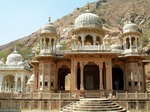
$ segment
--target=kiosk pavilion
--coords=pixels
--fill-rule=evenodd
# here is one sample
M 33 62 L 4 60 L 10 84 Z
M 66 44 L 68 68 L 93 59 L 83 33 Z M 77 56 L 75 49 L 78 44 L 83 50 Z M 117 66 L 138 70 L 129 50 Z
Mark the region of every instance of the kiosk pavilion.
M 27 86 L 26 84 L 32 73 L 32 70 L 31 72 L 30 67 L 28 63 L 26 62 L 24 62 L 24 60 L 21 54 L 19 54 L 16 50 L 16 48 L 12 53 L 7 56 L 7 59 L 5 63 L 1 60 L 0 61 L 0 93 L 2 92 L 6 93 L 15 92 L 26 92 L 27 90 Z
M 59 38 L 58 32 L 53 24 L 49 22 L 43 27 L 40 36 L 40 54 L 36 55 L 34 59 L 31 63 L 33 65 L 34 69 L 32 77 L 28 82 L 32 91 L 37 92 L 39 91 L 44 92 L 70 90 L 71 91 L 96 91 L 94 90 L 109 91 L 119 90 L 128 91 L 145 91 L 145 78 L 144 65 L 142 62 L 145 58 L 141 51 L 142 49 L 142 41 L 141 37 L 142 33 L 141 31 L 135 23 L 129 22 L 123 27 L 123 31 L 121 39 L 115 38 L 115 43 L 111 45 L 108 44 L 111 37 L 108 37 L 107 33 L 110 33 L 103 29 L 103 25 L 101 19 L 96 15 L 87 10 L 76 18 L 74 23 L 74 27 L 69 33 L 70 39 L 66 41 L 68 49 L 63 49 L 63 46 L 57 43 Z

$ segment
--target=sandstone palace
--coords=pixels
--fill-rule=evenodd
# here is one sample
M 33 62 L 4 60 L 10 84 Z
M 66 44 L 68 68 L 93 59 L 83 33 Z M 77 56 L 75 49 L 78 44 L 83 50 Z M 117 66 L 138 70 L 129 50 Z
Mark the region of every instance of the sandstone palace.
M 49 109 L 60 108 L 73 101 L 76 101 L 81 98 L 99 98 L 104 97 L 108 98 L 113 101 L 118 103 L 123 106 L 127 109 L 150 109 L 150 94 L 146 92 L 145 71 L 144 67 L 146 63 L 147 56 L 142 53 L 142 37 L 141 39 L 142 32 L 135 23 L 128 21 L 124 26 L 120 36 L 113 38 L 113 44 L 110 45 L 110 41 L 112 38 L 108 35 L 109 33 L 103 26 L 101 18 L 88 10 L 78 16 L 75 20 L 73 30 L 72 28 L 68 34 L 69 38 L 65 40 L 65 44 L 63 46 L 59 41 L 60 36 L 57 31 L 57 30 L 53 24 L 49 21 L 42 29 L 40 34 L 39 47 L 39 51 L 28 65 L 26 65 L 22 62 L 22 58 L 20 54 L 16 51 L 15 51 L 7 57 L 7 61 L 5 64 L 1 61 L 0 68 L 0 89 L 2 95 L 1 97 L 6 95 L 6 98 L 12 98 L 11 103 L 5 102 L 5 106 L 1 101 L 1 108 L 5 108 L 38 109 Z M 28 67 L 30 65 L 32 72 L 31 72 Z M 8 105 L 5 107 L 6 103 Z

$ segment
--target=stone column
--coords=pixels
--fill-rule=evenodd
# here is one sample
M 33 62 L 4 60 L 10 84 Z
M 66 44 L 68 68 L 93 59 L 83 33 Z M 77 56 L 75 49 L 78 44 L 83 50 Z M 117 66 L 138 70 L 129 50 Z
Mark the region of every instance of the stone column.
M 34 64 L 34 68 L 33 72 L 34 76 L 34 91 L 38 90 L 39 85 L 38 81 L 39 83 L 39 74 L 38 76 L 39 72 L 38 64 L 36 64 L 38 63 Z
M 42 73 L 42 92 L 44 89 L 44 73 Z
M 82 51 L 84 49 L 84 45 L 85 37 L 83 33 L 81 36 L 82 45 L 81 43 L 82 47 Z
M 100 73 L 99 71 L 100 82 L 99 89 L 102 90 L 103 90 L 103 78 L 102 73 L 103 63 L 101 61 L 99 64 L 99 69 Z
M 123 50 L 127 49 L 126 48 L 126 43 L 127 45 L 126 41 L 126 37 L 124 40 L 123 38 L 123 48 L 124 46 Z
M 17 85 L 18 87 L 18 78 L 15 74 L 15 92 L 17 92 L 17 87 L 18 89 Z
M 54 42 L 54 46 L 55 52 L 56 54 L 56 43 L 57 43 L 55 39 Z
M 46 39 L 44 37 L 44 48 L 43 49 L 47 48 L 46 47 Z
M 3 77 L 1 73 L 0 75 L 0 92 L 2 91 L 3 81 Z
M 93 42 L 94 42 L 93 44 L 95 47 L 96 43 L 96 36 L 94 34 L 93 38 Z
M 71 80 L 71 85 L 70 83 L 71 87 L 70 85 L 71 88 L 69 89 L 74 90 L 74 83 L 75 85 L 74 80 L 75 82 L 74 77 L 74 60 L 72 60 L 71 63 L 71 77 L 70 75 L 71 79 L 70 82 Z
M 51 37 L 50 40 L 49 44 L 50 52 L 52 52 L 52 46 Z
M 7 91 L 7 83 L 5 79 L 5 90 L 3 91 Z
M 132 43 L 131 38 L 129 38 L 130 49 L 129 47 L 130 51 L 132 49 L 132 45 L 131 41 Z
M 77 90 L 77 66 L 78 62 L 76 60 L 74 63 L 74 74 L 75 86 L 75 90 Z
M 24 77 L 22 73 L 21 80 L 21 92 L 24 92 Z
M 112 71 L 111 68 L 112 70 L 111 61 L 107 61 L 106 64 L 106 89 L 108 90 L 112 90 Z
M 145 70 L 145 64 L 141 64 L 141 70 L 140 68 L 141 72 L 142 77 L 143 75 L 142 79 L 143 77 L 142 82 L 143 82 L 141 88 L 142 90 L 146 90 L 146 84 L 145 77 L 146 79 Z
M 137 51 L 138 49 L 138 39 L 139 38 L 135 37 L 135 44 Z
M 84 63 L 82 62 L 80 62 L 80 73 L 81 71 L 80 76 L 81 74 L 80 78 L 81 82 L 80 80 L 80 90 L 84 90 L 84 76 L 83 78 L 84 73 L 83 75 Z

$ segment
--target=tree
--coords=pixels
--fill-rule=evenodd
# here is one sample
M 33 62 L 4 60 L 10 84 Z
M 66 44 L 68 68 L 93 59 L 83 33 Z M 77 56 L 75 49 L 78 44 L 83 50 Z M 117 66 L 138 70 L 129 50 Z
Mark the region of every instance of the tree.
M 143 47 L 147 46 L 150 40 L 149 38 L 150 36 L 150 29 L 146 31 L 142 36 L 142 45 Z

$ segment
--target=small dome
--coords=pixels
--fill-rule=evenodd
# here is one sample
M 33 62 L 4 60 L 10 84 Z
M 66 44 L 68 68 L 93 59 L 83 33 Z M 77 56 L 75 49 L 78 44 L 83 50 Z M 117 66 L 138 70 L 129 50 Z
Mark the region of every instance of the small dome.
M 50 22 L 48 23 L 43 27 L 42 28 L 41 34 L 42 33 L 57 33 L 55 26 L 51 23 Z
M 58 43 L 56 46 L 56 49 L 61 50 L 63 50 L 63 46 L 62 45 Z
M 123 33 L 135 32 L 139 32 L 139 28 L 138 28 L 137 24 L 129 22 L 129 23 L 126 24 L 123 28 Z
M 18 62 L 18 66 L 24 66 L 25 64 L 25 63 L 21 61 L 22 62 Z
M 19 64 L 17 63 L 21 61 L 22 63 L 23 58 L 21 54 L 20 54 L 16 51 L 14 51 L 14 52 L 8 55 L 6 63 L 6 64 L 10 65 L 8 64 L 12 65 L 13 64 Z
M 102 27 L 102 23 L 100 18 L 98 18 L 100 17 L 94 14 L 89 11 L 86 11 L 86 12 L 78 16 L 75 21 L 75 29 L 82 27 L 96 27 L 101 28 Z

